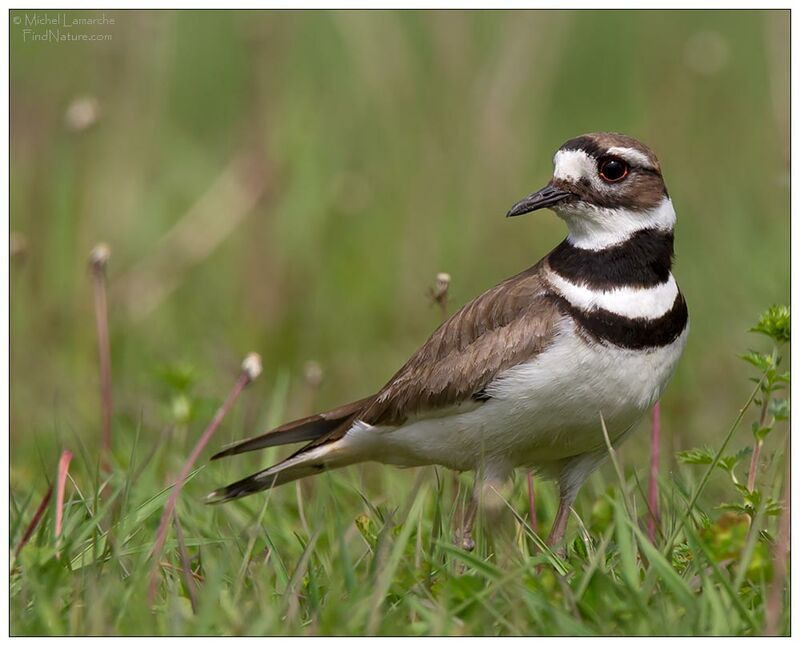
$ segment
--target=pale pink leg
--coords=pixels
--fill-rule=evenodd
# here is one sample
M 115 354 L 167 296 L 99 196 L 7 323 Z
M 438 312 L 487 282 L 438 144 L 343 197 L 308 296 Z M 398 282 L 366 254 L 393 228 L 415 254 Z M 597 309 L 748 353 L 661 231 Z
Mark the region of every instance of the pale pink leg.
M 553 547 L 561 543 L 564 537 L 566 530 L 570 512 L 572 500 L 565 500 L 563 497 L 560 502 L 556 517 L 547 541 L 549 546 Z
M 473 492 L 473 494 L 465 512 L 461 528 L 456 537 L 456 544 L 469 553 L 475 549 L 475 543 L 472 536 L 475 520 L 477 515 L 478 501 L 477 492 Z
M 548 539 L 548 545 L 552 547 L 562 543 L 565 536 L 571 508 L 581 487 L 589 475 L 607 456 L 606 451 L 598 451 L 593 453 L 584 454 L 568 460 L 564 462 L 559 477 L 560 501 L 558 511 Z M 615 443 L 620 442 L 623 437 L 619 437 Z M 559 551 L 563 553 L 563 548 Z

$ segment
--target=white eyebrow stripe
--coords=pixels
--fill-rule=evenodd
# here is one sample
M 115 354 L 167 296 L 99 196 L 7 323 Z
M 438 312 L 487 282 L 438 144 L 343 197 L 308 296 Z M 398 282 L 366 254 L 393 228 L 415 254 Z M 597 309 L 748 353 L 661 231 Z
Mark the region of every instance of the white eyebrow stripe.
M 608 155 L 618 156 L 621 157 L 627 161 L 633 163 L 640 165 L 646 168 L 653 168 L 652 161 L 643 153 L 633 148 L 625 147 L 612 147 L 607 150 Z

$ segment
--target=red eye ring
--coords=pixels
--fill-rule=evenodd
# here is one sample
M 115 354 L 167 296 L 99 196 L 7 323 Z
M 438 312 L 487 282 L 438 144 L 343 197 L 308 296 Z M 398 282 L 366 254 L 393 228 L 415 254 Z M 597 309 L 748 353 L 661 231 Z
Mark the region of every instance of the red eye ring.
M 623 160 L 616 157 L 603 158 L 599 163 L 598 168 L 599 175 L 604 181 L 612 183 L 618 182 L 627 177 L 629 170 L 628 164 Z

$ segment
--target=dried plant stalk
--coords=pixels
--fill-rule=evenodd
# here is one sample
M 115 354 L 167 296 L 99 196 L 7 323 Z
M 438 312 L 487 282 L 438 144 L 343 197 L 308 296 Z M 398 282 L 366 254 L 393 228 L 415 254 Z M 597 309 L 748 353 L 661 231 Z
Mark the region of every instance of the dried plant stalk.
M 97 334 L 100 377 L 102 428 L 102 451 L 101 464 L 105 470 L 110 470 L 110 457 L 112 442 L 112 429 L 113 403 L 111 373 L 111 358 L 108 325 L 107 296 L 107 279 L 106 270 L 110 255 L 110 251 L 107 245 L 100 243 L 91 251 L 89 263 L 94 285 L 94 303 Z
M 153 562 L 149 592 L 150 604 L 154 603 L 158 579 L 159 561 L 166 539 L 170 522 L 176 506 L 178 497 L 189 474 L 195 462 L 214 434 L 224 418 L 232 408 L 239 396 L 246 386 L 259 376 L 261 372 L 261 360 L 259 354 L 251 353 L 243 361 L 240 375 L 223 404 L 217 411 L 214 417 L 201 436 L 190 455 L 184 464 L 165 506 L 156 535 L 156 539 L 151 554 Z
M 29 541 L 39 524 L 43 516 L 52 497 L 53 485 L 51 484 L 48 488 L 46 493 L 39 505 L 31 521 L 25 531 L 14 553 L 14 559 L 17 559 L 21 551 Z
M 56 493 L 56 509 L 55 532 L 56 543 L 57 547 L 56 556 L 61 556 L 58 548 L 63 527 L 63 511 L 66 483 L 70 463 L 73 457 L 72 451 L 64 450 L 61 455 L 58 466 Z

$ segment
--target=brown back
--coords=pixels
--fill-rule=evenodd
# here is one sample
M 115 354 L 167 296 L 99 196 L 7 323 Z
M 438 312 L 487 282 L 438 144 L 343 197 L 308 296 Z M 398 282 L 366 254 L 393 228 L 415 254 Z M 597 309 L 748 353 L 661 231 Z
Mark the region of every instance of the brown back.
M 441 325 L 428 340 L 365 406 L 338 427 L 300 451 L 341 438 L 357 418 L 371 425 L 402 425 L 409 417 L 464 402 L 480 392 L 502 371 L 533 358 L 548 346 L 563 315 L 552 300 L 546 297 L 546 285 L 541 278 L 541 263 L 502 282 L 467 304 Z

